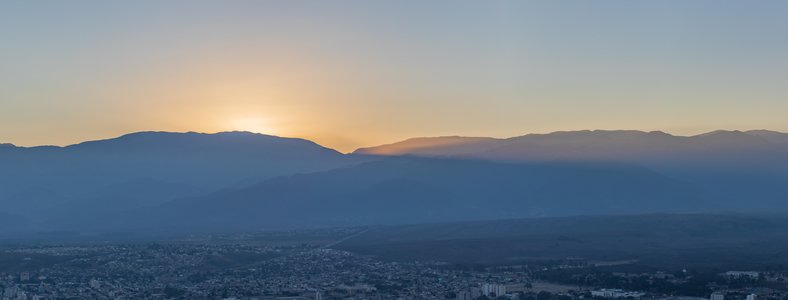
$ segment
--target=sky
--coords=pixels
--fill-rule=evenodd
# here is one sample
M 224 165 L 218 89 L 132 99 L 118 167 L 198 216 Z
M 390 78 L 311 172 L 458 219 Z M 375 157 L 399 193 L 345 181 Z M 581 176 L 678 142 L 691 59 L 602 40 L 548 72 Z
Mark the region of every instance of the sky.
M 463 135 L 504 137 L 561 130 L 592 129 L 661 130 L 684 136 L 718 129 L 769 129 L 788 132 L 788 1 L 432 1 L 310 1 L 290 0 L 268 1 L 158 1 L 51 1 L 0 1 L 0 141 L 23 145 L 63 145 L 148 130 L 211 132 L 241 130 L 308 139 L 344 151 L 419 136 Z

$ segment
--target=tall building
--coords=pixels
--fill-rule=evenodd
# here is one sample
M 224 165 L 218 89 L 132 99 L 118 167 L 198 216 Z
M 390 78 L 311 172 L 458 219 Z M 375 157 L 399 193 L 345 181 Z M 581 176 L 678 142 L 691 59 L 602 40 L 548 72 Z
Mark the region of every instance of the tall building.
M 11 286 L 13 287 L 8 287 L 4 289 L 4 298 L 14 298 L 19 290 L 20 289 L 16 286 Z
M 471 297 L 471 293 L 468 291 L 461 291 L 457 293 L 456 300 L 472 300 L 475 299 Z
M 715 292 L 711 294 L 710 299 L 711 300 L 724 300 L 725 296 L 724 293 L 719 292 Z
M 747 294 L 746 300 L 755 300 L 757 299 L 757 295 L 755 294 L 749 294 L 748 296 Z
M 482 294 L 489 297 L 493 296 L 498 297 L 496 296 L 501 296 L 506 294 L 506 289 L 504 285 L 492 284 L 484 284 L 482 287 Z
M 481 297 L 482 293 L 481 294 L 481 289 L 477 287 L 471 287 L 470 291 L 471 297 L 471 299 L 476 299 L 480 297 Z

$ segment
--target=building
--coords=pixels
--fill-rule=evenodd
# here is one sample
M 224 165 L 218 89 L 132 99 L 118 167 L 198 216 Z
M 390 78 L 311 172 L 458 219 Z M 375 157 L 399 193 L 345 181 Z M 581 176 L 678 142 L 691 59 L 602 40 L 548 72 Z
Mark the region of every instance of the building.
M 640 292 L 625 291 L 620 289 L 602 289 L 591 291 L 592 297 L 613 298 L 639 298 L 645 295 L 644 293 Z
M 472 300 L 475 299 L 471 297 L 471 293 L 468 291 L 461 291 L 457 293 L 456 300 Z
M 757 279 L 760 275 L 760 273 L 756 271 L 729 271 L 724 273 L 725 276 L 733 278 L 750 278 Z
M 724 293 L 719 292 L 715 292 L 711 294 L 710 299 L 711 300 L 724 300 L 725 296 Z
M 482 294 L 489 297 L 494 296 L 502 296 L 506 294 L 506 288 L 504 285 L 494 284 L 484 284 L 482 287 Z
M 89 282 L 89 286 L 94 289 L 98 289 L 102 286 L 101 285 L 99 281 L 95 279 L 91 279 Z
M 470 289 L 471 299 L 476 299 L 480 297 L 481 297 L 482 293 L 481 294 L 481 289 L 477 287 L 473 287 Z
M 757 295 L 755 294 L 749 294 L 748 296 L 747 294 L 746 300 L 755 300 L 757 299 Z
M 16 297 L 19 292 L 21 292 L 20 288 L 17 286 L 11 286 L 13 287 L 8 287 L 4 289 L 4 293 L 3 294 L 4 298 L 12 299 Z

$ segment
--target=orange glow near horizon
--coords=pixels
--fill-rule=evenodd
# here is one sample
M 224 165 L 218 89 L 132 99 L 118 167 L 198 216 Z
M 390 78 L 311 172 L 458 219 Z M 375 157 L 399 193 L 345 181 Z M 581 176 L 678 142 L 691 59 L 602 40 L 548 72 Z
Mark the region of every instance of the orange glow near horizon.
M 768 129 L 787 132 L 788 91 L 782 79 L 788 78 L 788 68 L 785 12 L 788 2 L 777 2 L 762 6 L 745 3 L 690 3 L 683 1 L 584 3 L 512 1 L 493 4 L 485 2 L 397 1 L 372 4 L 360 0 L 338 3 L 283 1 L 192 2 L 148 1 L 93 1 L 97 5 L 74 5 L 64 1 L 51 3 L 56 9 L 27 1 L 6 2 L 0 10 L 0 33 L 3 37 L 0 61 L 0 142 L 24 146 L 65 145 L 141 131 L 210 132 L 241 130 L 287 137 L 301 137 L 344 152 L 415 137 L 455 135 L 505 137 L 565 130 L 604 129 L 660 130 L 684 136 L 721 129 Z
M 237 117 L 230 120 L 230 127 L 235 131 L 246 131 L 265 134 L 276 135 L 277 131 L 268 124 L 264 117 L 257 116 L 246 116 L 242 117 Z

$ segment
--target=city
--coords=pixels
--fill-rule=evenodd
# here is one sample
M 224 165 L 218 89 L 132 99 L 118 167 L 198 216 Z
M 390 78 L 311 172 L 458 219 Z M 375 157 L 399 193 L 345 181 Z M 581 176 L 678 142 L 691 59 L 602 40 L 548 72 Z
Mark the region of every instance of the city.
M 5 246 L 0 253 L 5 270 L 0 280 L 3 300 L 88 299 L 466 299 L 528 299 L 532 300 L 612 298 L 629 299 L 699 299 L 722 300 L 786 299 L 788 292 L 784 270 L 750 271 L 729 271 L 722 273 L 705 273 L 694 270 L 680 270 L 673 273 L 661 271 L 634 273 L 610 270 L 625 269 L 631 262 L 593 263 L 575 257 L 560 261 L 544 261 L 526 265 L 460 265 L 437 261 L 391 261 L 330 248 L 327 239 L 356 234 L 364 228 L 342 228 L 278 233 L 213 235 L 194 236 L 170 241 L 125 244 L 119 243 L 82 243 L 78 245 L 51 245 Z

